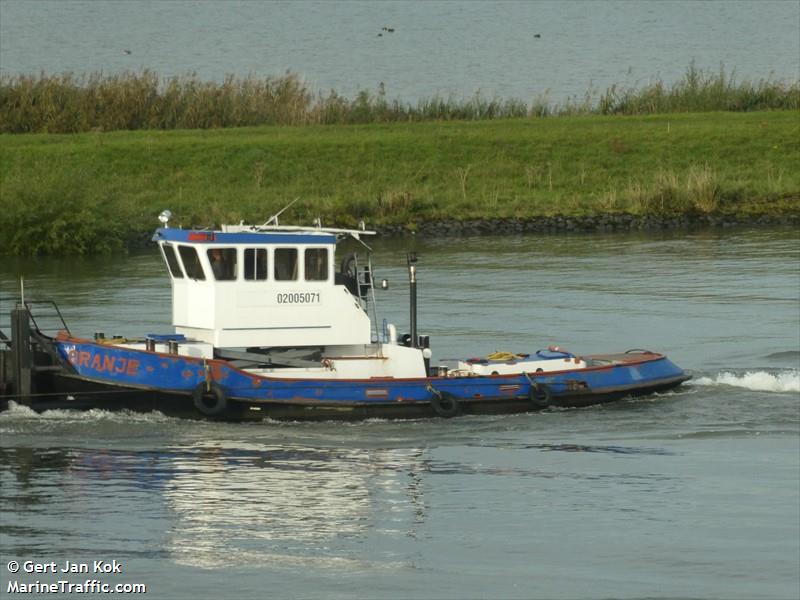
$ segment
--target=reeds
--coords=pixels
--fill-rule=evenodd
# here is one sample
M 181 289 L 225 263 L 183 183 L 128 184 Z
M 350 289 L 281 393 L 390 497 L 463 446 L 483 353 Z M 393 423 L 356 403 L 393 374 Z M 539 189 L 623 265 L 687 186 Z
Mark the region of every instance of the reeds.
M 727 74 L 723 66 L 716 73 L 699 69 L 692 63 L 681 80 L 670 86 L 659 80 L 641 89 L 612 86 L 601 95 L 596 106 L 596 112 L 603 114 L 641 115 L 663 113 L 724 111 L 743 112 L 762 110 L 800 109 L 800 83 L 787 84 L 767 78 L 754 82 L 747 81 L 737 82 L 735 76 Z
M 383 84 L 374 92 L 363 90 L 350 100 L 332 91 L 326 95 L 315 92 L 295 73 L 265 78 L 227 76 L 223 82 L 203 82 L 194 74 L 163 80 L 150 70 L 112 75 L 97 73 L 82 77 L 71 74 L 4 76 L 0 78 L 0 133 L 72 133 L 90 131 L 157 129 L 201 129 L 269 125 L 344 124 L 416 121 L 479 120 L 599 114 L 638 115 L 677 112 L 742 111 L 777 109 L 800 109 L 800 82 L 787 83 L 766 78 L 756 82 L 738 82 L 722 68 L 716 73 L 701 71 L 692 63 L 682 79 L 671 86 L 659 81 L 641 88 L 612 86 L 601 93 L 590 91 L 580 98 L 571 98 L 562 103 L 551 103 L 547 91 L 528 103 L 521 100 L 488 98 L 479 93 L 467 99 L 432 97 L 413 104 L 387 99 Z
M 717 212 L 723 199 L 723 181 L 714 170 L 707 164 L 701 166 L 693 165 L 681 173 L 670 170 L 660 169 L 645 182 L 634 182 L 614 193 L 613 198 L 607 198 L 605 209 L 629 212 L 639 215 L 650 215 L 662 217 L 680 215 L 708 215 Z
M 81 78 L 72 74 L 7 77 L 0 79 L 0 131 L 7 133 L 73 133 L 94 130 L 104 131 L 150 129 L 198 129 L 236 127 L 264 124 L 298 124 L 306 122 L 312 102 L 311 93 L 296 75 L 264 79 L 227 77 L 222 83 L 202 82 L 195 74 L 167 80 L 162 84 L 155 73 L 146 70 L 139 73 L 105 76 L 100 73 Z

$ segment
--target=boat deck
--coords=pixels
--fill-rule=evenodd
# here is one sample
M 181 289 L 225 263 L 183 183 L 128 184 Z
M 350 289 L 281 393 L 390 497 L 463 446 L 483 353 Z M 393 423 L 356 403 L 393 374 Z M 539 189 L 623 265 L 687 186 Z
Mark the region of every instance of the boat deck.
M 589 367 L 594 367 L 610 365 L 619 365 L 632 364 L 646 360 L 651 360 L 662 355 L 654 352 L 643 350 L 634 350 L 623 353 L 603 354 L 589 355 L 584 357 Z

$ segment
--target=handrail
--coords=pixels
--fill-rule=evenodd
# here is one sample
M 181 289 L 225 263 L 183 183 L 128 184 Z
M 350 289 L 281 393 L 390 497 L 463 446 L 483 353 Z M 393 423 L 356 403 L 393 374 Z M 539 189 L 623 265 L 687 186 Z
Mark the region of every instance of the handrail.
M 369 286 L 368 293 L 371 298 L 372 320 L 371 318 L 374 328 L 376 341 L 380 341 L 380 336 L 378 328 L 377 302 L 376 302 L 374 282 L 375 280 L 371 258 L 371 254 L 368 254 L 367 261 L 367 267 L 369 275 L 369 280 L 368 282 Z
M 23 305 L 27 310 L 34 329 L 41 333 L 48 331 L 55 332 L 61 330 L 70 331 L 63 316 L 56 302 L 52 300 L 26 300 Z M 20 305 L 19 299 L 15 297 L 0 297 L 0 343 L 10 344 L 10 338 L 6 331 L 11 332 L 11 312 Z M 10 307 L 7 311 L 2 309 L 6 305 Z
M 50 327 L 46 329 L 56 331 L 63 330 L 70 334 L 69 329 L 59 308 L 55 301 L 51 300 L 40 300 L 38 301 L 26 301 L 25 305 L 28 310 L 31 320 L 36 331 L 43 333 L 44 329 L 37 321 L 37 315 L 41 323 L 42 319 L 58 319 L 56 324 L 61 326 L 54 328 Z M 34 315 L 34 305 L 44 305 L 52 308 L 55 312 L 48 314 L 42 314 Z

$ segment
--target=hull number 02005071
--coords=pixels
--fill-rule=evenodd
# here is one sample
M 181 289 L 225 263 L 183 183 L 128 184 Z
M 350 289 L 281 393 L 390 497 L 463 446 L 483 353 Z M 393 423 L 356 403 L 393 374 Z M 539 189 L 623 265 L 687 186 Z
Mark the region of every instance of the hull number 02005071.
M 320 302 L 320 292 L 309 292 L 301 293 L 294 292 L 296 293 L 277 293 L 277 304 L 288 304 L 292 303 L 301 304 L 311 304 Z

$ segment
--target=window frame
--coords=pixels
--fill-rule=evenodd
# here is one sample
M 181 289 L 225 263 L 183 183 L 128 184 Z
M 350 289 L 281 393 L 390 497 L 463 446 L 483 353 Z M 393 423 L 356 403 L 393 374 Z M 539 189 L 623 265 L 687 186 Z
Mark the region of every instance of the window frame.
M 184 272 L 187 278 L 196 281 L 206 281 L 207 279 L 203 263 L 200 257 L 200 254 L 195 246 L 191 245 L 184 245 L 182 244 L 177 246 L 178 248 L 178 252 Z M 196 262 L 196 266 L 198 267 L 201 277 L 196 277 L 192 275 L 187 267 L 186 262 L 184 259 L 184 250 L 193 252 Z
M 300 281 L 300 275 L 299 270 L 300 266 L 299 255 L 299 249 L 295 246 L 293 247 L 280 247 L 274 248 L 272 253 L 273 275 L 273 280 L 277 282 L 296 282 Z M 279 253 L 283 253 L 284 252 L 290 252 L 294 253 L 294 264 L 293 277 L 289 278 L 279 277 L 278 260 Z
M 176 247 L 172 244 L 165 243 L 160 245 L 161 254 L 168 268 L 168 272 L 173 279 L 182 279 L 186 278 Z M 170 263 L 170 255 L 174 261 Z M 166 248 L 170 249 L 169 254 L 166 249 Z M 177 274 L 175 271 L 177 268 Z
M 329 247 L 308 247 L 304 249 L 303 256 L 303 266 L 304 270 L 303 277 L 304 281 L 309 282 L 326 282 L 330 280 L 330 272 L 331 274 L 329 251 Z M 323 263 L 325 276 L 322 278 L 309 278 L 308 259 L 310 252 L 320 253 L 324 253 L 325 259 Z
M 217 246 L 216 245 L 209 247 L 206 251 L 205 256 L 208 261 L 213 281 L 218 282 L 228 282 L 237 281 L 239 278 L 239 271 L 238 267 L 239 263 L 239 252 L 237 247 L 233 246 Z M 211 252 L 219 251 L 223 253 L 223 262 L 227 262 L 229 256 L 233 255 L 233 264 L 225 266 L 232 266 L 232 276 L 220 278 L 214 271 L 214 263 L 211 256 Z
M 269 249 L 262 247 L 253 246 L 249 247 L 243 248 L 243 258 L 242 262 L 243 266 L 242 270 L 243 280 L 249 282 L 258 282 L 269 281 L 270 266 Z M 264 278 L 258 278 L 258 264 L 259 266 L 258 255 L 263 251 L 264 261 Z M 252 278 L 248 277 L 247 256 L 247 252 L 253 252 Z

